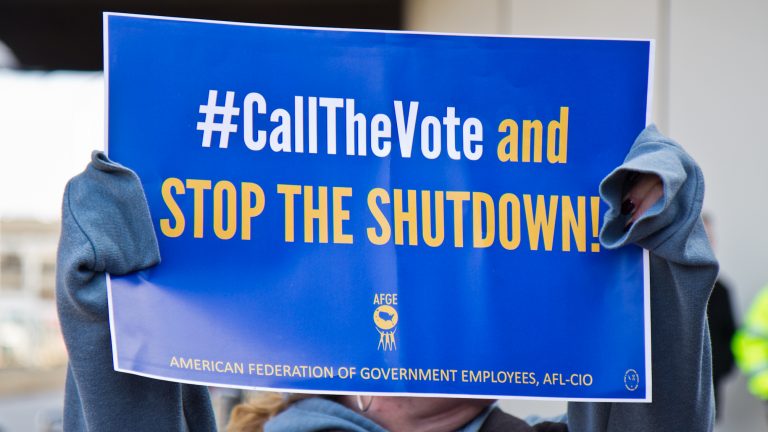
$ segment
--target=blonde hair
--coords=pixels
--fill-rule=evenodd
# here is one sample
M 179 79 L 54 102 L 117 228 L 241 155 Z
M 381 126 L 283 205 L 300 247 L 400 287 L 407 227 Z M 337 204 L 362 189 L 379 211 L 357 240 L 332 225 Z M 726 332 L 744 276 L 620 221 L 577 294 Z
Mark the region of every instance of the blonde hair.
M 271 392 L 263 392 L 258 394 L 246 402 L 238 405 L 233 408 L 227 428 L 227 432 L 263 432 L 265 423 L 270 419 L 283 411 L 292 404 L 300 400 L 312 397 L 314 395 L 301 395 L 297 394 L 287 395 Z

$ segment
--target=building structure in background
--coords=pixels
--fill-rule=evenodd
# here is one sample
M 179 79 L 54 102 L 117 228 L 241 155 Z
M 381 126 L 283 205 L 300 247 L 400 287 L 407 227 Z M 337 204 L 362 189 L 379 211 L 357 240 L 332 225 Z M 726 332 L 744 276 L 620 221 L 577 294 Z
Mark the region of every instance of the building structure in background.
M 66 353 L 59 328 L 54 299 L 55 287 L 55 268 L 56 252 L 59 235 L 59 222 L 41 222 L 29 219 L 15 220 L 0 220 L 0 369 L 14 367 L 38 368 L 57 366 L 66 363 Z
M 0 220 L 0 295 L 32 298 L 53 299 L 55 288 L 55 270 L 56 252 L 60 229 L 60 222 L 42 222 L 30 219 L 21 219 L 17 220 Z

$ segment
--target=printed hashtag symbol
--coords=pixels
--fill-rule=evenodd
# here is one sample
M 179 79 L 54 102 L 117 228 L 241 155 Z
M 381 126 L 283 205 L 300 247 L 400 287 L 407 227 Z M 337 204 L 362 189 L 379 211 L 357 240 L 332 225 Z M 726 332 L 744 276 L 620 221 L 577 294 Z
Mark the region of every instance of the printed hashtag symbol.
M 208 103 L 199 107 L 199 114 L 205 114 L 205 122 L 197 122 L 197 130 L 203 131 L 202 147 L 210 147 L 211 144 L 212 132 L 220 132 L 219 148 L 227 148 L 228 144 L 229 134 L 237 131 L 237 124 L 232 124 L 232 118 L 239 115 L 240 109 L 234 106 L 234 91 L 226 91 L 225 103 L 224 106 L 217 105 L 218 90 L 209 90 Z M 216 115 L 221 115 L 221 122 L 216 122 Z

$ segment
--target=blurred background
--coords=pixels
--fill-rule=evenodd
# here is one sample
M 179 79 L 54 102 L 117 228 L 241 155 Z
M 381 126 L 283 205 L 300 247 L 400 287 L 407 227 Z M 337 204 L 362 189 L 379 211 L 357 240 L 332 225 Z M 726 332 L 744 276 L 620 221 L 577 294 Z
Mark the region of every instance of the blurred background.
M 102 10 L 262 23 L 466 33 L 641 38 L 656 38 L 655 85 L 653 95 L 653 118 L 663 132 L 679 141 L 701 164 L 707 180 L 706 210 L 710 216 L 722 273 L 737 324 L 760 288 L 768 282 L 768 230 L 761 225 L 768 210 L 764 189 L 768 184 L 768 132 L 768 1 L 764 0 L 538 0 L 154 0 L 0 0 L 0 432 L 60 430 L 66 352 L 59 331 L 54 302 L 55 253 L 58 237 L 60 200 L 66 180 L 80 171 L 88 161 L 90 150 L 103 147 Z M 766 405 L 748 394 L 743 376 L 735 370 L 724 378 L 720 394 L 720 431 L 756 431 L 768 429 Z M 506 401 L 501 406 L 517 415 L 562 413 L 566 407 L 564 402 Z M 216 389 L 217 404 L 222 412 L 236 394 Z M 712 315 L 724 315 L 728 301 L 712 305 Z

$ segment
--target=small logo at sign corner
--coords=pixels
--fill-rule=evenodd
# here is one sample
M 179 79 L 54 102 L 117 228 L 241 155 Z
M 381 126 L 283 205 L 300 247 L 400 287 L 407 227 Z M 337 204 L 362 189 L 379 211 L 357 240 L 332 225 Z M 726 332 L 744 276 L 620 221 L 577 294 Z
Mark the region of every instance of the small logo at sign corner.
M 624 382 L 625 388 L 629 391 L 635 391 L 639 387 L 640 379 L 639 374 L 633 369 L 628 369 L 625 373 L 624 378 Z
M 392 351 L 397 349 L 395 337 L 396 328 L 398 321 L 398 314 L 392 305 L 380 305 L 375 310 L 373 314 L 373 320 L 380 337 L 377 350 Z

